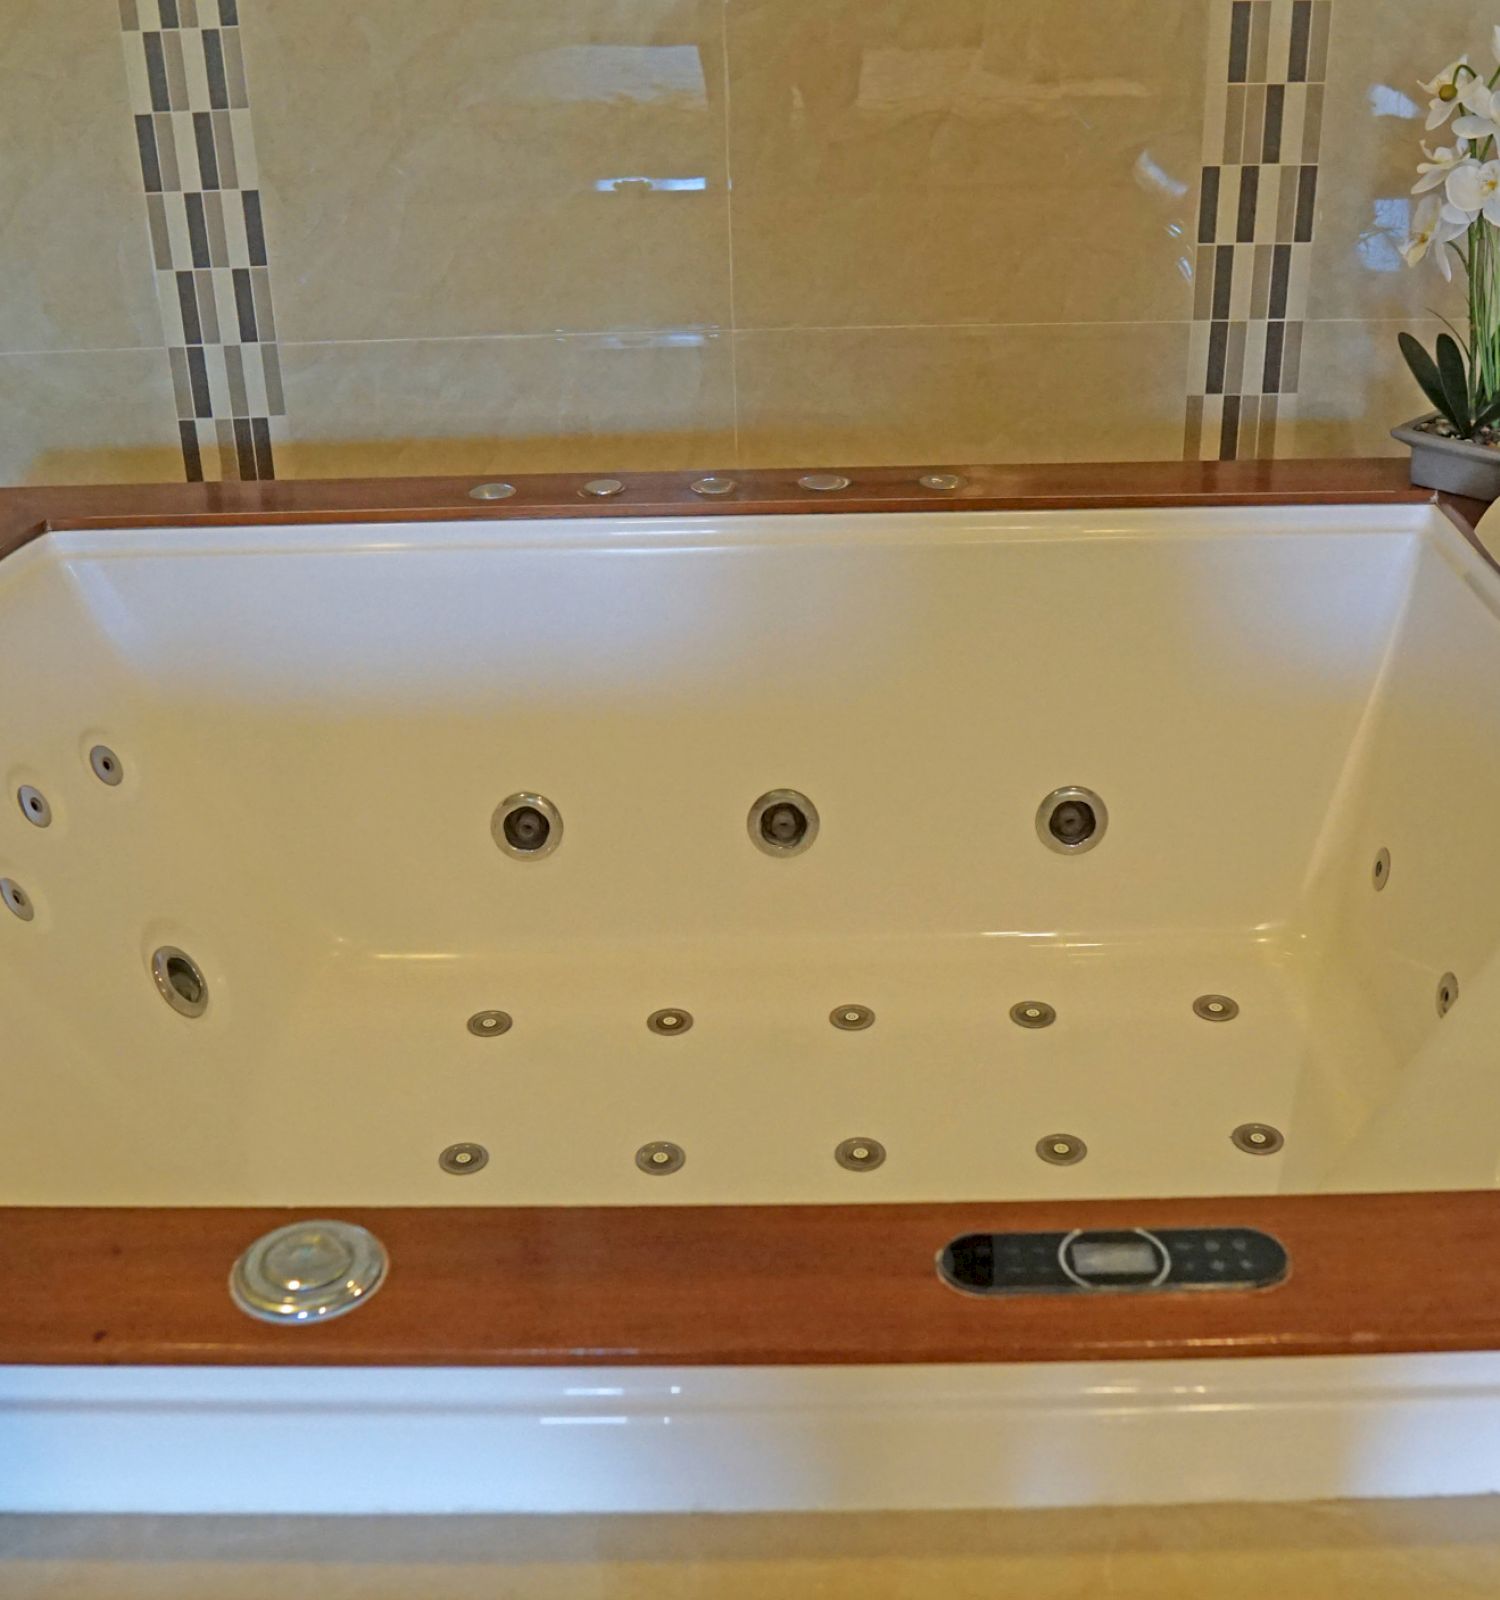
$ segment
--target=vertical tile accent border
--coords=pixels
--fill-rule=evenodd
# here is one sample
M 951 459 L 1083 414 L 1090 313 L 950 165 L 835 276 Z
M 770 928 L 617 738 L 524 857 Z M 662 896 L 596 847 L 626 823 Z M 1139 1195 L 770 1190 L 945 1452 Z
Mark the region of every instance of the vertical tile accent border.
M 1275 455 L 1277 429 L 1295 414 L 1311 252 L 1316 215 L 1319 152 L 1333 0 L 1212 0 L 1208 83 L 1195 260 L 1195 298 L 1183 458 L 1228 460 Z
M 244 62 L 239 35 L 237 0 L 119 0 L 126 68 L 161 312 L 174 389 L 184 470 L 187 481 L 273 478 L 275 443 L 284 442 L 285 409 Z

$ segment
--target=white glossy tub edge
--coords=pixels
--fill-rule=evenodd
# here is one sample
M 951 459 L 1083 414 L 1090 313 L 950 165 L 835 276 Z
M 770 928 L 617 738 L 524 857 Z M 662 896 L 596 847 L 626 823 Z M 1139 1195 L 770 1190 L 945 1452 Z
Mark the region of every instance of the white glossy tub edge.
M 932 1509 L 1459 1495 L 1500 1491 L 1500 1353 L 1068 1364 L 817 1368 L 432 1369 L 0 1367 L 0 1511 L 90 1513 L 517 1513 Z

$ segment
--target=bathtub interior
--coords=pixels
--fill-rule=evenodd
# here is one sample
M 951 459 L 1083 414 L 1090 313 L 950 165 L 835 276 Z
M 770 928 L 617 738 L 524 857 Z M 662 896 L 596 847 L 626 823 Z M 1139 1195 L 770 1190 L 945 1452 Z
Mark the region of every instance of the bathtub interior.
M 479 522 L 53 533 L 0 563 L 0 876 L 22 887 L 30 920 L 0 908 L 0 1204 L 775 1204 L 1491 1186 L 1500 1154 L 1500 969 L 1500 582 L 1432 507 Z M 756 848 L 746 823 L 752 801 L 782 787 L 810 797 L 820 820 L 811 848 L 783 860 Z M 1064 855 L 1038 836 L 1039 802 L 1069 784 L 1096 791 L 1108 813 L 1097 848 Z M 491 835 L 497 803 L 525 791 L 556 803 L 562 842 L 542 859 L 514 859 Z M 163 1003 L 150 963 L 163 946 L 188 951 L 208 982 L 208 1009 L 193 1019 Z M 1057 1132 L 1083 1140 L 1087 1158 L 1066 1167 L 1038 1159 L 1037 1140 Z M 851 1136 L 880 1141 L 884 1164 L 851 1172 L 833 1154 Z M 652 1140 L 682 1148 L 680 1171 L 642 1173 L 635 1153 Z M 1279 1152 L 1250 1155 L 1229 1137 L 1250 1122 L 1282 1132 Z M 460 1141 L 486 1148 L 482 1170 L 445 1172 L 438 1153 Z M 1232 1021 L 1205 1021 L 1192 1002 L 1211 993 L 1237 1002 Z M 514 1019 L 503 1035 L 476 1037 L 467 1020 L 492 1008 Z M 51 825 L 36 827 L 16 798 L 24 785 L 46 796 Z M 1045 1029 L 1010 1020 L 1023 1000 L 1056 1008 Z M 646 1026 L 664 1008 L 692 1014 L 677 1037 Z M 844 1031 L 831 1011 L 869 1006 L 875 1025 Z M 106 783 L 89 759 L 102 744 L 119 762 Z M 1440 1018 L 1436 992 L 1451 972 L 1459 998 Z

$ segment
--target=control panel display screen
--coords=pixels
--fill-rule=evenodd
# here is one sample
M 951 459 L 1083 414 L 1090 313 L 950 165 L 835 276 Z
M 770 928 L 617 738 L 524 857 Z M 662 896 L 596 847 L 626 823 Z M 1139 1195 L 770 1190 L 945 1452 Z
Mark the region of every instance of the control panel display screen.
M 1147 1241 L 1125 1242 L 1092 1242 L 1080 1239 L 1072 1245 L 1070 1254 L 1072 1267 L 1080 1276 L 1109 1275 L 1155 1275 L 1161 1266 L 1156 1250 Z

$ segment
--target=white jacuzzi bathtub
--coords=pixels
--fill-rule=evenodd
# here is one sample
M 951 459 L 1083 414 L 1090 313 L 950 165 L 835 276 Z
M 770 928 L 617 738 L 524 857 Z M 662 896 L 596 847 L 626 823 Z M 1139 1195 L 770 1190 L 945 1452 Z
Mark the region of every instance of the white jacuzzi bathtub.
M 369 1208 L 673 1208 L 1046 1203 L 1048 1219 L 1107 1202 L 1210 1199 L 1215 1227 L 1261 1196 L 1493 1190 L 1500 1151 L 1500 577 L 1433 506 L 610 518 L 56 531 L 0 563 L 0 1016 L 0 1219 L 34 1208 L 294 1208 L 289 1217 L 359 1219 Z M 1218 1334 L 1130 1360 L 1065 1345 L 1069 1297 L 1058 1297 L 1058 1361 L 797 1359 L 622 1363 L 571 1345 L 488 1366 L 445 1364 L 442 1331 L 472 1295 L 504 1301 L 476 1222 L 472 1277 L 421 1302 L 421 1243 L 392 1248 L 388 1284 L 334 1325 L 261 1328 L 228 1304 L 229 1254 L 178 1255 L 263 1345 L 152 1357 L 34 1350 L 0 1368 L 0 1510 L 452 1510 L 939 1506 L 1455 1492 L 1500 1489 L 1500 1357 L 1483 1348 L 1296 1355 Z M 115 1296 L 150 1298 L 151 1235 L 107 1261 L 0 1257 L 9 1272 L 90 1273 L 105 1342 Z M 399 1313 L 433 1330 L 420 1370 L 319 1345 Z M 1311 1270 L 1292 1243 L 1287 1283 L 1199 1297 L 1309 1295 Z M 1002 1334 L 1017 1302 L 1001 1294 L 965 1305 Z M 753 805 L 786 793 L 789 852 Z

